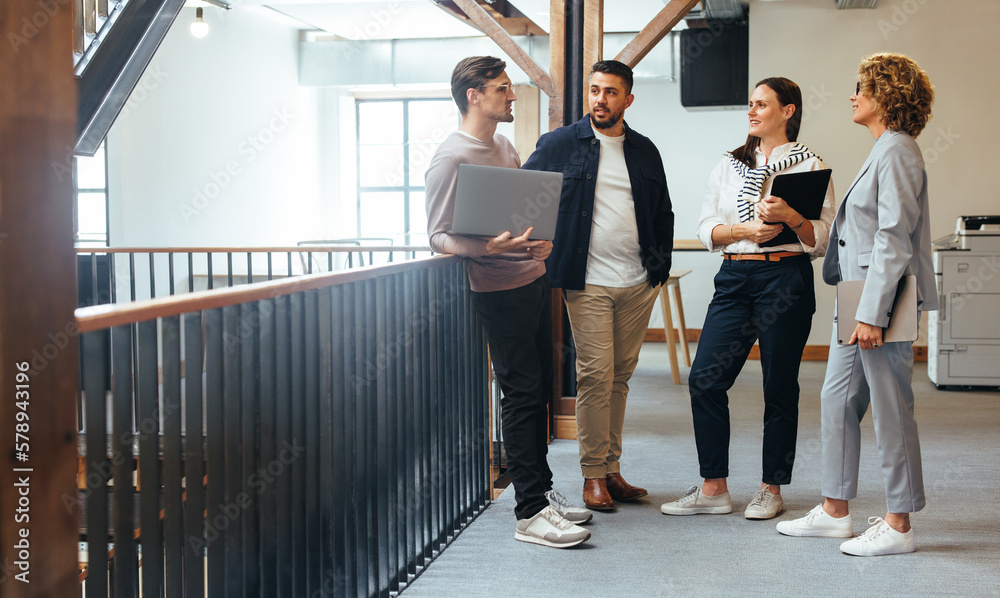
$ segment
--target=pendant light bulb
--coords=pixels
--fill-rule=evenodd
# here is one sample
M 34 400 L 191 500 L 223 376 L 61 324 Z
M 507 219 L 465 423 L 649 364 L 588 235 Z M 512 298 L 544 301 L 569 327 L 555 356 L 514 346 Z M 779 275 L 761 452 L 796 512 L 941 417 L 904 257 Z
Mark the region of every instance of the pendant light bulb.
M 203 8 L 200 7 L 196 9 L 196 19 L 190 26 L 190 30 L 192 35 L 197 38 L 203 38 L 209 34 L 209 25 L 204 21 L 203 14 Z

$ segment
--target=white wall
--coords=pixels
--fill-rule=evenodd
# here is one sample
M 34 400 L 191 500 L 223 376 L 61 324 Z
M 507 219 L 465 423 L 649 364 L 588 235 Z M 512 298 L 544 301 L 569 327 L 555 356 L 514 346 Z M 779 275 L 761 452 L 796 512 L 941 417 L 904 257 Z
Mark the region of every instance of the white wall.
M 247 9 L 226 11 L 209 7 L 203 11 L 212 31 L 204 39 L 193 38 L 187 27 L 194 18 L 194 9 L 183 9 L 109 135 L 109 185 L 112 245 L 120 246 L 236 246 L 294 244 L 297 240 L 317 236 L 323 229 L 324 218 L 320 193 L 320 159 L 330 157 L 320 153 L 317 91 L 298 86 L 298 32 Z

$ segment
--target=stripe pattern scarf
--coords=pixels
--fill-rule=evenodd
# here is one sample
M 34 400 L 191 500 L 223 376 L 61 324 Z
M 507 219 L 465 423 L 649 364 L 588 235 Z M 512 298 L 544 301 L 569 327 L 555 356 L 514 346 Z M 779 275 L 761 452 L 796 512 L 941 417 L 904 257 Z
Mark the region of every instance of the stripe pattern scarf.
M 779 161 L 756 168 L 750 168 L 745 164 L 736 159 L 730 154 L 730 161 L 733 167 L 743 180 L 744 184 L 737 199 L 737 203 L 740 222 L 750 222 L 753 218 L 755 204 L 759 202 L 762 188 L 766 180 L 772 175 L 809 158 L 818 156 L 801 143 L 796 143 L 791 149 L 786 157 Z

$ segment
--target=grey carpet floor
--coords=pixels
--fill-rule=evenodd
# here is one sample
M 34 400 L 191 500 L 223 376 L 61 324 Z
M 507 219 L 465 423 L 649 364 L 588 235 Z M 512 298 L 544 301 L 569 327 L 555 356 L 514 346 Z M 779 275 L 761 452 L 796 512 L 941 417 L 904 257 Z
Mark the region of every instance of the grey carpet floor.
M 775 530 L 776 521 L 801 516 L 818 503 L 820 478 L 819 393 L 827 363 L 806 361 L 802 367 L 799 436 L 793 483 L 783 489 L 786 509 L 775 521 L 747 521 L 741 511 L 759 486 L 762 405 L 760 363 L 749 361 L 731 393 L 732 433 L 729 487 L 735 504 L 732 515 L 662 516 L 658 505 L 678 497 L 699 480 L 686 381 L 687 369 L 682 366 L 682 385 L 671 384 L 665 344 L 646 343 L 632 381 L 626 420 L 622 471 L 627 481 L 647 488 L 650 495 L 637 504 L 621 504 L 615 512 L 594 514 L 590 541 L 574 549 L 559 550 L 514 541 L 513 490 L 504 491 L 402 594 L 402 598 L 501 596 L 524 597 L 633 596 L 653 598 L 682 595 L 709 596 L 1000 596 L 1000 392 L 938 392 L 926 377 L 926 364 L 915 364 L 914 383 L 928 506 L 912 517 L 917 547 L 915 554 L 868 558 L 850 557 L 838 552 L 839 539 L 781 537 Z M 867 517 L 884 515 L 886 503 L 871 420 L 865 419 L 859 497 L 851 502 L 856 535 L 867 529 Z M 556 488 L 579 503 L 582 484 L 575 441 L 557 440 L 549 447 Z

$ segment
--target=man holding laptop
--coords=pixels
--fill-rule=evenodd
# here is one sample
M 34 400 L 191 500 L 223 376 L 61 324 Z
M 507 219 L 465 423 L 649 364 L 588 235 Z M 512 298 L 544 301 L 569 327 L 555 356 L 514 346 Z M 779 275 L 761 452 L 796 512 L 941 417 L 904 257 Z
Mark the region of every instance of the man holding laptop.
M 612 59 L 594 64 L 590 74 L 589 114 L 576 123 L 543 135 L 523 168 L 562 172 L 564 177 L 553 251 L 547 262 L 553 286 L 563 288 L 577 353 L 577 390 L 576 413 L 585 505 L 590 509 L 613 510 L 615 501 L 635 500 L 647 494 L 645 489 L 629 485 L 620 474 L 623 422 L 629 380 L 635 368 L 659 285 L 669 278 L 673 240 L 673 215 L 660 154 L 652 141 L 628 127 L 623 120 L 624 111 L 633 103 L 631 67 Z
M 456 233 L 453 228 L 460 164 L 470 164 L 517 169 L 521 162 L 511 142 L 496 132 L 497 123 L 513 121 L 512 103 L 517 99 L 503 61 L 493 57 L 472 57 L 462 60 L 454 69 L 450 83 L 453 97 L 463 117 L 460 128 L 441 143 L 426 172 L 426 192 L 429 244 L 435 252 L 466 256 L 473 302 L 486 331 L 495 373 L 503 393 L 501 404 L 502 428 L 508 471 L 515 492 L 516 540 L 560 548 L 574 546 L 589 539 L 590 533 L 575 523 L 584 523 L 593 516 L 588 510 L 572 506 L 562 495 L 552 489 L 552 473 L 547 464 L 547 403 L 552 390 L 552 349 L 551 293 L 544 261 L 553 249 L 551 241 L 531 240 L 532 227 L 515 236 L 508 230 L 492 237 Z

